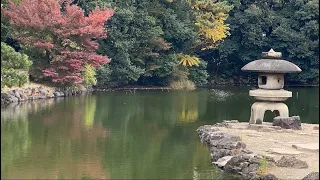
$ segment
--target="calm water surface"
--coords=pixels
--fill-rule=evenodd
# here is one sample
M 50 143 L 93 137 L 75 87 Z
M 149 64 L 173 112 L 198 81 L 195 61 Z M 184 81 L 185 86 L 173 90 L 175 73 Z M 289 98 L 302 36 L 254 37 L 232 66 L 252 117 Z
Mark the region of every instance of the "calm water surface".
M 200 90 L 188 92 L 146 91 L 135 92 L 135 94 L 122 92 L 103 92 L 85 96 L 35 101 L 1 109 L 1 179 L 19 179 L 23 178 L 36 179 L 96 179 L 206 179 L 217 179 L 230 178 L 229 176 L 218 171 L 210 162 L 210 156 L 205 146 L 199 142 L 196 130 L 200 125 L 211 124 L 227 119 L 235 119 L 248 122 L 250 115 L 250 107 L 254 100 L 248 96 L 248 88 L 218 88 L 214 91 Z M 319 87 L 314 88 L 289 88 L 293 93 L 293 97 L 287 101 L 291 115 L 300 115 L 302 122 L 313 123 L 319 123 Z M 272 121 L 272 112 L 266 114 L 267 121 Z

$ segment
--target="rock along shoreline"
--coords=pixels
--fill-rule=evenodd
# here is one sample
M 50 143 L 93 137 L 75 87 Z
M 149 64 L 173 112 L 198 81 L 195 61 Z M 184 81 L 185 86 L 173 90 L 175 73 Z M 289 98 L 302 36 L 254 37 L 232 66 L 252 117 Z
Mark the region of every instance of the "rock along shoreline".
M 135 91 L 142 90 L 155 90 L 168 91 L 172 90 L 172 88 L 166 87 L 136 87 L 114 88 L 88 88 L 82 87 L 77 89 L 73 89 L 47 88 L 40 85 L 36 87 L 31 87 L 19 88 L 11 90 L 5 92 L 1 92 L 1 104 L 2 106 L 6 106 L 13 103 L 17 103 L 42 99 L 57 98 L 72 96 L 82 95 L 93 92 L 104 92 L 119 91 L 123 91 L 127 93 L 135 93 Z
M 89 93 L 93 91 L 93 89 L 85 88 L 84 87 L 77 89 L 68 89 L 52 88 L 48 88 L 41 86 L 37 86 L 39 87 L 32 87 L 20 88 L 12 90 L 10 90 L 6 92 L 1 92 L 1 104 L 2 106 L 6 106 L 13 103 L 18 103 L 22 102 L 31 101 L 42 99 L 57 98 L 79 95 Z
M 292 176 L 287 176 L 286 173 L 292 173 L 292 171 L 301 171 L 297 173 L 303 174 L 301 178 L 295 177 L 294 179 L 312 180 L 319 179 L 319 167 L 314 171 L 308 169 L 308 164 L 304 161 L 302 161 L 293 156 L 282 156 L 285 154 L 278 154 L 277 156 L 273 156 L 270 154 L 262 153 L 253 147 L 254 152 L 248 149 L 248 146 L 244 143 L 243 139 L 248 138 L 250 133 L 250 138 L 245 141 L 251 146 L 257 146 L 253 143 L 264 143 L 261 137 L 266 136 L 271 132 L 276 135 L 279 135 L 276 133 L 282 133 L 282 135 L 286 135 L 286 133 L 292 133 L 292 129 L 282 129 L 277 126 L 273 126 L 269 124 L 257 126 L 255 125 L 252 126 L 247 123 L 240 123 L 236 120 L 232 120 L 230 121 L 225 121 L 211 125 L 200 126 L 197 130 L 197 135 L 198 133 L 201 142 L 205 144 L 210 152 L 212 164 L 217 166 L 225 172 L 233 174 L 247 180 L 264 180 L 287 179 L 292 179 Z M 269 148 L 273 146 L 267 143 Z M 315 127 L 313 131 L 317 131 Z M 315 154 L 319 154 L 318 150 Z M 307 170 L 309 173 L 305 174 Z

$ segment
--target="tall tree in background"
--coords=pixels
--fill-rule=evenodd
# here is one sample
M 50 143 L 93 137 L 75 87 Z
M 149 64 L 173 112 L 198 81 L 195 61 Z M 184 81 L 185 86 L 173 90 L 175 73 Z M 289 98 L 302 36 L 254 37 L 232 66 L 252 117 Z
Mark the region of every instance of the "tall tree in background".
M 233 4 L 234 8 L 230 13 L 226 22 L 230 25 L 231 36 L 225 39 L 216 50 L 209 51 L 201 57 L 208 60 L 208 67 L 213 83 L 222 83 L 226 80 L 231 80 L 235 83 L 248 83 L 248 74 L 243 74 L 240 70 L 243 65 L 260 57 L 261 52 L 267 51 L 271 48 L 283 53 L 283 58 L 291 61 L 301 67 L 302 72 L 298 74 L 293 74 L 289 76 L 289 83 L 295 83 L 318 84 L 319 70 L 319 8 L 319 1 L 315 0 L 297 0 L 281 1 L 271 0 L 243 1 L 229 0 L 229 4 Z M 231 81 L 226 83 L 232 83 Z
M 134 85 L 167 85 L 173 80 L 183 74 L 183 79 L 190 79 L 198 85 L 205 85 L 207 82 L 206 62 L 199 58 L 197 54 L 201 48 L 209 48 L 215 46 L 228 34 L 226 25 L 222 25 L 231 7 L 223 3 L 206 0 L 197 1 L 179 0 L 130 0 L 126 1 L 116 0 L 104 0 L 103 2 L 109 5 L 116 10 L 115 16 L 106 24 L 111 36 L 100 42 L 101 46 L 99 53 L 108 55 L 113 61 L 109 64 L 98 70 L 98 84 L 105 86 L 118 86 L 131 84 Z M 89 12 L 94 5 L 102 5 L 100 1 L 90 1 L 80 0 L 74 2 L 84 8 Z
M 98 71 L 98 84 L 105 86 L 140 85 L 167 85 L 170 83 L 174 67 L 178 66 L 179 62 L 178 53 L 187 53 L 189 47 L 198 42 L 196 26 L 194 25 L 195 19 L 194 15 L 189 5 L 183 0 L 172 3 L 156 0 L 127 0 L 129 1 L 114 0 L 105 2 L 110 3 L 112 8 L 116 10 L 115 14 L 107 24 L 107 27 L 110 34 L 108 38 L 100 42 L 101 47 L 98 52 L 102 54 L 107 54 L 112 60 L 110 64 L 106 65 Z
M 62 1 L 60 5 L 57 0 L 23 0 L 17 5 L 10 1 L 7 8 L 2 8 L 2 13 L 9 18 L 11 24 L 14 30 L 13 37 L 19 41 L 24 47 L 27 53 L 33 61 L 33 68 L 32 75 L 40 78 L 44 78 L 56 83 L 67 85 L 83 82 L 82 72 L 85 70 L 85 65 L 88 64 L 97 67 L 110 61 L 106 56 L 97 55 L 95 51 L 99 47 L 96 40 L 101 39 L 106 37 L 106 31 L 103 24 L 113 15 L 113 10 L 105 8 L 101 9 L 97 7 L 87 16 L 84 16 L 83 10 L 77 6 L 72 4 L 68 1 Z
M 230 35 L 229 29 L 229 24 L 225 24 L 226 19 L 228 18 L 228 14 L 233 7 L 232 5 L 228 5 L 226 0 L 221 2 L 213 0 L 190 0 L 190 4 L 192 8 L 195 12 L 197 21 L 196 24 L 199 28 L 198 32 L 202 42 L 201 44 L 202 50 L 213 48 L 216 48 L 221 41 Z

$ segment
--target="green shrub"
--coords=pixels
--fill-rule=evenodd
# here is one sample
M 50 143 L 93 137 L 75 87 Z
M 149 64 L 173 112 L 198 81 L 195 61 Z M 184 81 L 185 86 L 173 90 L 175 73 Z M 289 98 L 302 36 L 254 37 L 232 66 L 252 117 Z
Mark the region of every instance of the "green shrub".
M 32 61 L 30 61 L 27 55 L 17 52 L 14 49 L 3 42 L 1 42 L 1 88 L 6 87 L 4 86 L 10 87 L 17 86 L 21 87 L 23 85 L 28 82 L 28 73 L 25 73 L 20 70 L 23 69 L 27 69 L 32 65 Z
M 209 74 L 207 72 L 207 62 L 200 59 L 200 62 L 198 68 L 197 66 L 193 66 L 189 68 L 189 74 L 188 76 L 190 80 L 194 82 L 197 86 L 204 86 L 208 84 L 208 80 Z
M 96 85 L 97 81 L 96 76 L 95 78 L 96 74 L 95 69 L 92 65 L 88 64 L 86 64 L 85 67 L 85 71 L 83 72 L 83 76 L 84 82 L 83 82 L 85 86 L 89 86 Z

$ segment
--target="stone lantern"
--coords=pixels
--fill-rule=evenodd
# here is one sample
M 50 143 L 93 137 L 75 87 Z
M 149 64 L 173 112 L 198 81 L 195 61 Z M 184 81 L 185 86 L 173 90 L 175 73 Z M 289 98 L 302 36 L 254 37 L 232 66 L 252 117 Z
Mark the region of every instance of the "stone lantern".
M 249 95 L 254 97 L 258 101 L 253 104 L 251 108 L 251 115 L 249 123 L 252 124 L 261 124 L 263 121 L 265 111 L 269 110 L 275 113 L 276 116 L 289 117 L 289 110 L 286 104 L 283 102 L 292 96 L 292 92 L 283 89 L 284 85 L 284 74 L 287 73 L 301 72 L 300 68 L 294 64 L 290 62 L 285 60 L 281 60 L 282 54 L 281 52 L 276 52 L 272 49 L 268 52 L 264 52 L 260 55 L 264 58 L 250 62 L 240 69 L 243 71 L 255 72 L 259 72 L 258 80 L 258 89 L 252 90 L 249 91 Z

